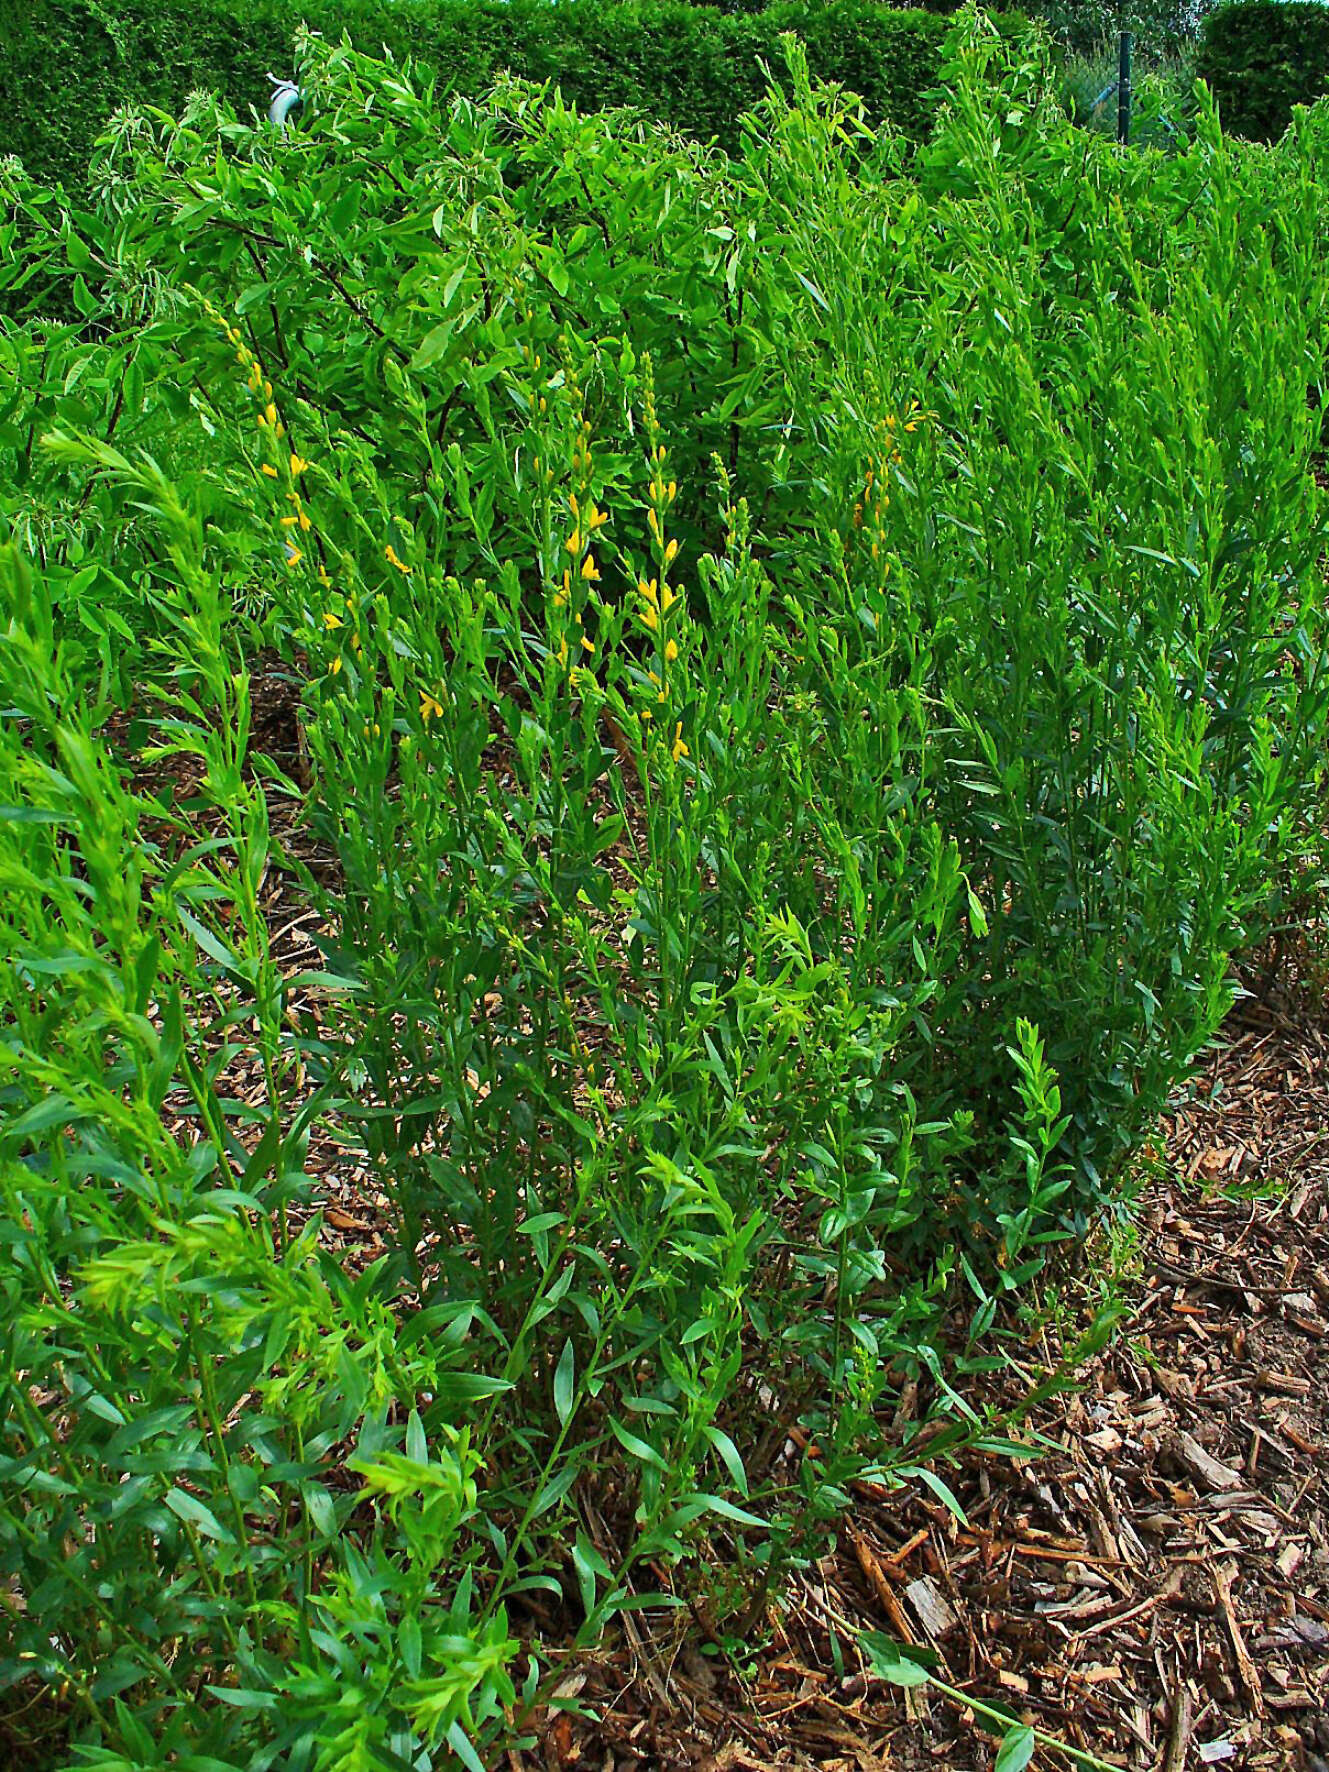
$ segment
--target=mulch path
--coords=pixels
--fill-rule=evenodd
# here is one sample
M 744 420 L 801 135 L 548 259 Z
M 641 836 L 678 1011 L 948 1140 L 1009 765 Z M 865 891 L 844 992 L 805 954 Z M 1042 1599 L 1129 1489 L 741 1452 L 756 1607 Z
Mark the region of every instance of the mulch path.
M 752 1769 L 816 1767 L 831 1772 L 939 1766 L 970 1772 L 993 1766 L 995 1743 L 979 1719 L 925 1689 L 905 1692 L 867 1676 L 855 1640 L 864 1628 L 937 1650 L 950 1683 L 1116 1765 L 1170 1772 L 1208 1766 L 1329 1772 L 1329 1031 L 1320 1025 L 1319 992 L 1296 1004 L 1240 1004 L 1191 1099 L 1166 1126 L 1166 1155 L 1139 1200 L 1131 1317 L 1108 1349 L 1082 1369 L 1077 1393 L 1042 1406 L 1023 1427 L 1043 1436 L 1044 1456 L 1024 1462 L 970 1453 L 946 1476 L 969 1520 L 966 1528 L 922 1486 L 859 1501 L 833 1554 L 800 1580 L 743 1674 L 637 1622 L 628 1641 L 584 1664 L 572 1683 L 594 1720 L 554 1718 L 537 1753 L 511 1757 L 511 1767 Z

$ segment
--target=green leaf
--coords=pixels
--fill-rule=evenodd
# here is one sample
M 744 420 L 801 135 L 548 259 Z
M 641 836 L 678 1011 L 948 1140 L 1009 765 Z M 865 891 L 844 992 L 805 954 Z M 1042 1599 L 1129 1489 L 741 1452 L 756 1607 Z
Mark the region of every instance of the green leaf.
M 902 1687 L 916 1687 L 928 1683 L 931 1677 L 927 1669 L 911 1658 L 904 1648 L 880 1633 L 868 1632 L 860 1636 L 859 1643 L 867 1655 L 872 1670 L 880 1677 Z
M 236 1543 L 232 1533 L 222 1526 L 211 1509 L 196 1497 L 178 1487 L 173 1487 L 163 1498 L 168 1508 L 180 1519 L 211 1540 L 230 1545 Z
M 575 1369 L 575 1352 L 573 1342 L 570 1336 L 566 1341 L 555 1371 L 553 1388 L 554 1402 L 560 1425 L 566 1426 L 573 1409 Z
M 1035 1751 L 1036 1739 L 1033 1729 L 1027 1725 L 1021 1724 L 1010 1730 L 1003 1739 L 994 1766 L 994 1772 L 1023 1772 L 1030 1762 Z

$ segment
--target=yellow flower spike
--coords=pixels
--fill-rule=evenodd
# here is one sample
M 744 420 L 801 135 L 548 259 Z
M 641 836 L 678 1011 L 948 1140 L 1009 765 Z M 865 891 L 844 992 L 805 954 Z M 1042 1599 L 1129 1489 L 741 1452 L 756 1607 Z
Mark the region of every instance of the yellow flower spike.
M 279 477 L 277 468 L 268 463 L 261 464 L 260 472 L 266 476 L 275 479 Z
M 666 586 L 662 594 L 661 605 L 662 610 L 667 613 L 668 611 L 678 599 L 678 594 Z
M 662 703 L 666 701 L 667 697 L 666 691 L 662 688 L 658 693 L 656 699 L 658 703 Z
M 656 579 L 649 580 L 641 579 L 638 586 L 639 593 L 652 605 L 658 603 L 658 588 Z
M 340 656 L 335 656 L 332 660 L 329 666 L 329 675 L 334 676 L 340 673 L 343 667 L 343 662 Z
M 293 477 L 302 474 L 309 466 L 309 462 L 293 452 L 290 457 L 290 471 Z
M 263 416 L 268 424 L 274 426 L 278 423 L 278 415 L 276 409 L 269 396 L 268 404 L 265 406 Z
M 565 546 L 570 555 L 576 556 L 581 551 L 582 541 L 580 530 L 576 529 L 567 540 Z
M 304 556 L 302 550 L 291 548 L 289 542 L 287 545 L 290 550 L 286 559 L 286 564 L 288 568 L 294 568 L 301 562 Z
M 292 528 L 300 522 L 300 518 L 294 515 L 284 516 L 279 519 L 280 526 L 286 529 Z
M 680 720 L 676 725 L 676 731 L 671 753 L 672 759 L 676 762 L 681 758 L 689 756 L 690 751 L 689 747 L 682 737 L 682 724 Z
M 279 422 L 274 426 L 274 438 L 281 439 L 285 434 L 285 428 L 283 424 Z
M 426 691 L 421 691 L 420 700 L 420 716 L 423 722 L 427 725 L 430 719 L 442 717 L 444 709 L 441 703 Z
M 332 611 L 325 611 L 322 618 L 324 627 L 330 631 L 342 628 L 344 624 L 341 617 Z
M 404 575 L 409 575 L 412 569 L 409 565 L 400 559 L 390 542 L 385 548 L 385 557 L 394 568 Z
M 649 606 L 640 612 L 640 619 L 647 628 L 652 631 L 658 630 L 659 620 L 659 614 L 655 608 Z
M 304 532 L 308 532 L 312 526 L 311 520 L 306 512 L 301 511 L 298 518 L 298 522 L 300 529 Z
M 671 639 L 666 643 L 665 652 L 665 657 L 667 662 L 672 662 L 677 659 L 679 651 L 677 643 Z
M 654 670 L 648 670 L 648 680 L 659 688 L 661 685 L 661 680 L 658 675 Z
M 542 395 L 539 399 L 538 406 L 539 414 L 544 415 L 547 411 L 547 402 L 546 397 Z
M 267 427 L 268 421 L 264 413 L 260 413 L 257 417 L 256 422 L 257 426 L 260 431 Z
M 600 512 L 593 501 L 588 507 L 586 519 L 588 529 L 592 531 L 598 530 L 606 525 L 609 519 L 607 513 Z
M 668 544 L 665 551 L 665 561 L 666 565 L 671 564 L 678 554 L 680 545 L 677 539 L 671 539 Z
M 666 490 L 666 495 L 668 502 L 672 503 L 676 499 L 677 493 L 677 482 L 672 480 L 668 484 Z
M 265 380 L 263 384 L 263 388 L 265 399 L 271 401 L 273 397 L 273 388 L 270 381 Z
M 648 526 L 654 539 L 658 542 L 661 540 L 661 534 L 658 517 L 656 510 L 652 507 L 647 514 Z
M 579 503 L 576 492 L 569 493 L 569 508 L 574 518 L 579 517 Z
M 584 581 L 591 582 L 600 580 L 601 576 L 592 553 L 588 552 L 581 568 L 581 576 Z
M 584 633 L 581 637 L 581 645 L 584 650 L 590 653 L 595 651 L 594 644 Z

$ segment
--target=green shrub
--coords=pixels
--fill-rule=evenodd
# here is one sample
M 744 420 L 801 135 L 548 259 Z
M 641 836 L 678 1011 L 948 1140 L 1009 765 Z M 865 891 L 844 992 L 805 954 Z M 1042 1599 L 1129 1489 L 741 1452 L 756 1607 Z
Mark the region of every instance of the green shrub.
M 1238 0 L 1220 7 L 1205 19 L 1200 36 L 1197 73 L 1211 86 L 1225 129 L 1253 139 L 1274 140 L 1288 127 L 1294 106 L 1311 103 L 1329 89 L 1329 6 L 1292 0 Z
M 623 113 L 586 116 L 523 82 L 443 104 L 417 72 L 306 42 L 304 124 L 280 137 L 201 99 L 184 119 L 124 118 L 92 171 L 99 211 L 68 216 L 10 168 L 0 189 L 0 282 L 58 278 L 87 327 L 0 327 L 0 623 L 0 1590 L 11 1613 L 0 1680 L 67 1694 L 81 1766 L 348 1767 L 492 1765 L 550 1690 L 554 1644 L 595 1642 L 626 1608 L 695 1609 L 731 1649 L 760 1624 L 790 1565 L 817 1556 L 856 1479 L 886 1483 L 988 1428 L 962 1394 L 966 1362 L 1030 1356 L 1019 1303 L 1048 1252 L 1124 1201 L 1132 1156 L 1228 1007 L 1227 956 L 1261 924 L 1322 781 L 1326 708 L 1323 497 L 1317 485 L 1328 296 L 1321 181 L 1329 118 L 1317 112 L 1273 152 L 1224 141 L 1208 108 L 1176 156 L 1125 155 L 1065 119 L 1041 51 L 966 16 L 956 30 L 937 131 L 918 157 L 792 65 L 730 159 Z M 315 1214 L 349 1164 L 383 1244 L 362 1272 L 320 1244 Z M 255 656 L 293 685 L 301 733 L 282 748 L 256 737 Z M 316 912 L 320 960 L 300 973 L 279 963 L 292 877 Z
M 18 154 L 38 180 L 82 183 L 94 139 L 117 107 L 129 101 L 177 112 L 192 89 L 214 90 L 242 116 L 268 102 L 268 72 L 289 72 L 294 30 L 302 20 L 334 42 L 344 33 L 363 51 L 412 55 L 434 70 L 446 90 L 479 96 L 502 69 L 537 81 L 558 80 L 566 97 L 585 108 L 634 106 L 697 139 L 737 148 L 740 117 L 766 90 L 760 62 L 779 63 L 779 33 L 794 28 L 806 39 L 814 73 L 862 94 L 872 115 L 917 138 L 926 132 L 947 23 L 943 17 L 849 0 L 822 6 L 784 0 L 758 13 L 727 14 L 670 0 L 602 4 L 599 0 L 423 0 L 410 6 L 379 0 L 139 0 L 109 8 L 91 0 L 0 0 L 0 88 L 6 96 L 0 151 Z

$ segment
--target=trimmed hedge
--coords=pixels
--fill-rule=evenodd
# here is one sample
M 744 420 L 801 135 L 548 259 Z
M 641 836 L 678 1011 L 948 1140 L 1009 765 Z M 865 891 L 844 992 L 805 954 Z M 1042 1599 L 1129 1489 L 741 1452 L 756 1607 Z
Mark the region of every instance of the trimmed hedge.
M 1293 106 L 1312 103 L 1329 89 L 1329 5 L 1302 0 L 1237 0 L 1206 17 L 1200 38 L 1196 72 L 1208 83 L 1217 100 L 1224 128 L 1235 134 L 1265 140 L 1276 140 L 1290 123 Z
M 32 174 L 43 180 L 80 183 L 96 136 L 115 107 L 133 98 L 175 112 L 188 92 L 200 87 L 218 90 L 243 116 L 269 94 L 267 72 L 290 73 L 292 36 L 299 20 L 334 40 L 345 30 L 359 50 L 412 54 L 434 69 L 452 90 L 478 95 L 502 68 L 538 80 L 557 78 L 566 96 L 586 109 L 634 105 L 699 139 L 735 146 L 739 116 L 765 93 L 761 62 L 781 67 L 779 33 L 794 28 L 807 44 L 813 74 L 845 84 L 863 96 L 873 114 L 918 139 L 927 133 L 949 19 L 933 12 L 893 10 L 861 0 L 783 0 L 759 13 L 722 11 L 672 0 L 565 0 L 431 0 L 130 0 L 112 7 L 97 0 L 0 0 L 0 151 L 19 154 Z

